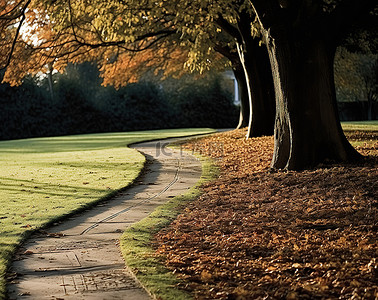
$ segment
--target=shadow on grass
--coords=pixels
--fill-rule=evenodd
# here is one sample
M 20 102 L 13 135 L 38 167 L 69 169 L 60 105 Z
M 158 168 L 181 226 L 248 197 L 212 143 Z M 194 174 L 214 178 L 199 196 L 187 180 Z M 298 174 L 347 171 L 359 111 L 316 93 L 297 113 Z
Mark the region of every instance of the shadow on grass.
M 169 130 L 128 132 L 94 134 L 44 138 L 37 138 L 6 141 L 0 141 L 0 153 L 14 153 L 45 153 L 96 150 L 104 148 L 111 148 L 126 147 L 130 144 L 160 138 L 172 137 L 199 134 L 210 133 L 214 130 L 206 129 L 198 129 L 194 130 L 182 129 Z
M 106 191 L 105 189 L 91 188 L 75 186 L 72 186 L 39 182 L 29 180 L 9 178 L 0 177 L 0 184 L 1 190 L 7 190 L 24 192 L 29 189 L 32 193 L 50 194 L 55 196 L 66 195 L 66 193 L 72 193 L 72 192 L 84 194 L 91 192 L 102 192 Z M 62 193 L 57 193 L 56 191 L 62 191 Z M 53 193 L 47 192 L 48 191 L 54 191 Z M 5 182 L 1 182 L 2 181 L 7 181 Z

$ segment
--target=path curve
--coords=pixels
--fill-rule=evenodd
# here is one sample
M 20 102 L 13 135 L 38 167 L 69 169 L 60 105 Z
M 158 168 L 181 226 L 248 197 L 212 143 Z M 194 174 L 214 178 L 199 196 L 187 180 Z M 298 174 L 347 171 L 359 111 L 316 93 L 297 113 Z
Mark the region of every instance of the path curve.
M 93 208 L 79 215 L 72 217 L 42 233 L 36 234 L 24 244 L 10 270 L 17 275 L 8 286 L 8 299 L 129 299 L 138 300 L 151 299 L 149 295 L 126 269 L 119 247 L 119 240 L 122 233 L 127 227 L 142 219 L 152 212 L 157 206 L 164 203 L 170 198 L 185 192 L 198 181 L 201 175 L 201 162 L 191 155 L 163 147 L 174 139 L 169 140 L 149 142 L 136 144 L 132 147 L 143 153 L 148 161 L 147 167 L 143 175 L 138 179 L 137 184 L 121 193 L 111 200 L 100 204 Z

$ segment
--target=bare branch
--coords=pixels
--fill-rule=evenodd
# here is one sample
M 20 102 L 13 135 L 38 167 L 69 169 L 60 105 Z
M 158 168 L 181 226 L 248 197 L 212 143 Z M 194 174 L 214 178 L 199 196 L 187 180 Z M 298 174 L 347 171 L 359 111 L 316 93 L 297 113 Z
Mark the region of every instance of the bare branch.
M 0 72 L 4 70 L 10 65 L 14 50 L 20 33 L 21 28 L 26 17 L 25 12 L 31 1 L 32 0 L 28 0 L 24 6 L 22 8 L 21 21 L 20 19 L 19 25 L 16 31 L 15 37 L 14 37 L 8 57 L 4 66 L 0 68 Z
M 21 17 L 24 11 L 24 8 L 20 9 L 22 10 L 18 12 L 14 15 L 12 15 L 21 5 L 24 1 L 25 0 L 23 0 L 18 3 L 9 11 L 1 15 L 0 14 L 0 19 L 5 20 L 13 20 L 18 18 Z M 26 6 L 27 7 L 29 4 L 26 5 Z M 31 2 L 29 1 L 28 1 L 29 3 Z

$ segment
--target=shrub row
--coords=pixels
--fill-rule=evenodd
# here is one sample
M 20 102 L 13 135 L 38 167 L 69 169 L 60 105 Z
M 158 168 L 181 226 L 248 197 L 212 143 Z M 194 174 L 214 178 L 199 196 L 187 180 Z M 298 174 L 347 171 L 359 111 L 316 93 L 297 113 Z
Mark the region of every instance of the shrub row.
M 65 74 L 54 74 L 53 97 L 48 88 L 47 79 L 27 78 L 20 87 L 11 87 L 6 84 L 0 85 L 0 118 L 2 122 L 0 129 L 0 140 L 44 136 L 50 136 L 102 132 L 109 132 L 188 127 L 202 127 L 223 128 L 236 126 L 238 117 L 237 108 L 233 105 L 231 96 L 222 86 L 222 79 L 218 76 L 208 78 L 201 81 L 176 81 L 174 89 L 164 88 L 164 84 L 158 82 L 146 81 L 131 84 L 117 90 L 111 87 L 102 87 L 98 76 L 96 67 L 87 64 L 82 66 L 71 66 Z

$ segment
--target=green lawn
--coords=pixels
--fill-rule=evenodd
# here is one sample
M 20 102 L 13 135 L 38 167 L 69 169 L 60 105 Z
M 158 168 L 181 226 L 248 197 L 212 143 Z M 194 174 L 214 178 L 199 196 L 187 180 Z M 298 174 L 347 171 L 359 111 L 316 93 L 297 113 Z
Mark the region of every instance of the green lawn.
M 345 122 L 341 122 L 343 130 L 347 130 L 351 131 L 355 130 L 374 131 L 378 131 L 378 120 L 375 120 L 371 121 L 357 121 Z
M 144 164 L 144 156 L 134 150 L 127 148 L 129 144 L 146 140 L 192 135 L 213 132 L 209 129 L 180 129 L 176 130 L 168 130 L 81 135 L 47 138 L 41 138 L 7 141 L 0 142 L 0 246 L 0 299 L 5 297 L 5 282 L 4 275 L 10 259 L 16 247 L 30 232 L 64 216 L 95 202 L 128 185 L 136 178 Z

